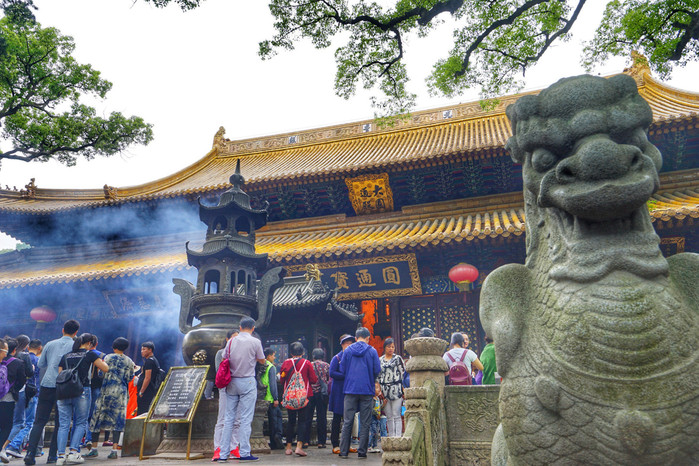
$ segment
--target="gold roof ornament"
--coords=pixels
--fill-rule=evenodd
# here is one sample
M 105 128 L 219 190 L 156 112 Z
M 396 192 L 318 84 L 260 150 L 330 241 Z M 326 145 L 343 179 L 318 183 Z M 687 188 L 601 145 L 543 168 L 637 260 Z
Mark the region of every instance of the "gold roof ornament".
M 319 267 L 315 264 L 306 264 L 305 269 L 305 273 L 304 277 L 306 281 L 316 280 L 320 282 L 322 274 Z

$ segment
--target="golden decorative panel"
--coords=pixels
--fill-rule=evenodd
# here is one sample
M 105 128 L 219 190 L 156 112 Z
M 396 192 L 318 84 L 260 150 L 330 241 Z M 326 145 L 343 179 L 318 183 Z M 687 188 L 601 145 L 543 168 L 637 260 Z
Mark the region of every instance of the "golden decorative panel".
M 364 175 L 353 178 L 349 178 L 345 180 L 349 191 L 349 195 L 353 208 L 357 215 L 380 213 L 393 211 L 393 195 L 389 183 L 389 178 L 387 173 L 383 173 L 378 175 Z

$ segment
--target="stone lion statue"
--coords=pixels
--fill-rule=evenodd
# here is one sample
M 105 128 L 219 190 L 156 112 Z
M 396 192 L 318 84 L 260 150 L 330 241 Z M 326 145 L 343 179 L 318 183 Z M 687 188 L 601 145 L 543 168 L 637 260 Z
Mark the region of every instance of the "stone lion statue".
M 524 96 L 506 110 L 514 132 L 507 145 L 515 161 L 523 166 L 527 256 L 526 265 L 510 264 L 496 270 L 486 278 L 481 295 L 480 317 L 485 331 L 494 338 L 498 370 L 503 378 L 500 395 L 500 424 L 493 439 L 492 462 L 496 465 L 541 464 L 699 464 L 699 255 L 684 253 L 665 259 L 658 248 L 659 240 L 652 227 L 646 201 L 658 189 L 662 155 L 647 139 L 646 131 L 652 120 L 651 109 L 638 93 L 634 80 L 624 74 L 607 79 L 587 75 L 563 79 L 537 95 Z

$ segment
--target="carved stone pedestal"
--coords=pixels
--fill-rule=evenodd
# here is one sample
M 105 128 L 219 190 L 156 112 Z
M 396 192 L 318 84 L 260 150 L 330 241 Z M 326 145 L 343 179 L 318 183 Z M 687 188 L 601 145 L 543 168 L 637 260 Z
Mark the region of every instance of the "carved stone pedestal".
M 410 388 L 405 390 L 405 432 L 401 438 L 387 438 L 381 442 L 384 452 L 382 460 L 384 466 L 401 466 L 424 465 L 441 466 L 447 463 L 448 448 L 445 409 L 443 404 L 444 388 L 444 373 L 449 369 L 442 357 L 448 345 L 446 341 L 435 338 L 414 338 L 405 342 L 405 348 L 412 356 L 405 365 L 410 375 Z
M 211 400 L 202 399 L 199 404 L 193 420 L 191 446 L 190 451 L 200 453 L 207 455 L 212 455 L 214 450 L 213 443 L 213 435 L 218 413 L 218 400 L 215 399 Z M 186 452 L 187 448 L 188 424 L 184 423 L 169 423 L 167 426 L 167 433 L 157 450 L 157 454 L 166 453 L 181 453 Z
M 255 406 L 255 410 L 252 425 L 252 429 L 250 441 L 251 451 L 253 453 L 271 454 L 271 450 L 268 442 L 268 438 L 263 435 L 263 426 L 266 416 L 269 404 L 269 402 L 263 399 L 264 395 L 260 396 L 258 391 L 258 398 Z

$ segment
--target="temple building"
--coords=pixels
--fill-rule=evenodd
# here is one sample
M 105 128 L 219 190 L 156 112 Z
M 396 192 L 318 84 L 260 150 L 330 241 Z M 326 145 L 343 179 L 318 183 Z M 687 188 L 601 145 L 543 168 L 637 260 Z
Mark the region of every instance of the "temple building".
M 469 333 L 472 347 L 479 354 L 485 338 L 477 315 L 481 282 L 493 269 L 510 262 L 524 263 L 525 253 L 521 167 L 513 163 L 504 146 L 511 132 L 504 109 L 523 94 L 502 97 L 495 109 L 486 111 L 476 102 L 417 112 L 392 127 L 378 127 L 374 120 L 247 140 L 228 140 L 222 127 L 215 135 L 211 150 L 196 163 L 168 177 L 138 186 L 82 190 L 41 189 L 32 181 L 21 191 L 0 190 L 0 230 L 32 247 L 0 255 L 0 328 L 5 334 L 32 333 L 45 339 L 57 337 L 64 319 L 79 318 L 83 329 L 100 334 L 105 347 L 118 335 L 136 342 L 156 340 L 156 353 L 173 355 L 166 365 L 180 362 L 168 348 L 180 348 L 183 336 L 178 328 L 179 298 L 173 291 L 173 277 L 196 282 L 197 270 L 188 264 L 188 250 L 202 250 L 208 227 L 199 220 L 200 206 L 213 206 L 231 186 L 228 181 L 239 161 L 252 209 L 267 209 L 267 224 L 256 232 L 255 254 L 268 254 L 270 267 L 284 266 L 288 273 L 286 286 L 275 293 L 271 326 L 261 334 L 265 344 L 281 349 L 292 341 L 302 340 L 308 350 L 318 346 L 336 352 L 338 337 L 362 323 L 372 331 L 375 346 L 391 335 L 401 352 L 403 342 L 424 326 L 447 340 L 453 331 Z M 699 94 L 673 89 L 654 79 L 647 68 L 635 67 L 625 71 L 636 79 L 640 93 L 649 103 L 655 117 L 648 136 L 663 154 L 660 189 L 647 204 L 665 256 L 684 251 L 699 252 L 699 234 L 694 224 L 699 220 Z M 477 281 L 461 292 L 448 277 L 449 269 L 464 261 L 480 271 Z

